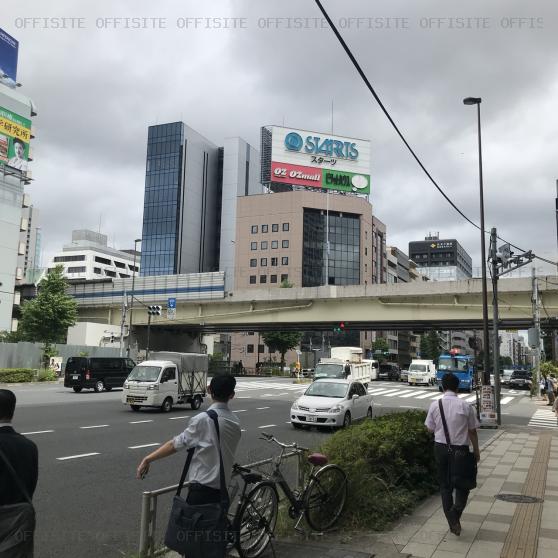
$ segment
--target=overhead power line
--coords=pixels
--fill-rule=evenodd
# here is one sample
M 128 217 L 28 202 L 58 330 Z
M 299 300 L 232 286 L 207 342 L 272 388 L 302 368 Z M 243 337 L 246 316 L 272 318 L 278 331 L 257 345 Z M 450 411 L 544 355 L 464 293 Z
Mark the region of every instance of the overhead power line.
M 469 223 L 479 230 L 482 228 L 466 215 L 443 190 L 432 176 L 408 142 L 384 105 L 353 54 L 320 1 L 321 0 L 314 0 L 343 48 L 380 108 L 410 153 L 422 170 L 438 191 L 458 214 Z M 521 252 L 526 252 L 523 249 L 499 236 L 497 238 Z M 534 257 L 540 260 L 558 267 L 558 263 L 536 255 Z M 484 234 L 490 234 L 485 229 Z

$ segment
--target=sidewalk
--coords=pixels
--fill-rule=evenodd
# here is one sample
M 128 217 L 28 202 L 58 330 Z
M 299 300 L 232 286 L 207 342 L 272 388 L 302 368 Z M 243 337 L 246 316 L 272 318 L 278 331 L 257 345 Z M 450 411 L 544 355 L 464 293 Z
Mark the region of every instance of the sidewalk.
M 523 558 L 549 558 L 558 556 L 558 431 L 523 427 L 502 427 L 484 447 L 479 467 L 478 486 L 471 494 L 461 522 L 462 532 L 459 538 L 450 533 L 442 510 L 439 494 L 429 498 L 412 513 L 396 524 L 391 531 L 380 533 L 331 533 L 320 537 L 283 539 L 274 543 L 274 552 L 270 549 L 264 554 L 265 558 L 290 558 L 303 552 L 305 558 L 318 558 L 322 556 L 336 558 Z M 496 499 L 496 495 L 529 496 L 542 499 L 539 503 L 518 503 Z M 170 552 L 169 558 L 178 556 Z

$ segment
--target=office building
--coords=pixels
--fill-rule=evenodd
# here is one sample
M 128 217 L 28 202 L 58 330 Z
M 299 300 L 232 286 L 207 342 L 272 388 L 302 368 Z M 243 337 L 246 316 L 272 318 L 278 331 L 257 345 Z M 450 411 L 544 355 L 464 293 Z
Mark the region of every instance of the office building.
M 17 329 L 17 320 L 13 317 L 14 305 L 18 304 L 14 293 L 16 282 L 23 279 L 23 269 L 17 262 L 21 256 L 25 262 L 26 243 L 21 240 L 23 222 L 22 213 L 25 197 L 24 186 L 31 183 L 31 174 L 28 163 L 33 159 L 29 145 L 34 133 L 30 119 L 37 114 L 35 107 L 31 99 L 21 94 L 19 89 L 14 89 L 4 84 L 0 84 L 0 331 L 11 331 Z
M 88 230 L 74 230 L 72 234 L 72 239 L 71 243 L 63 246 L 62 251 L 55 254 L 49 264 L 49 270 L 58 265 L 62 265 L 64 269 L 64 276 L 70 280 L 96 280 L 110 278 L 127 278 L 132 277 L 134 273 L 140 272 L 140 266 L 141 254 L 130 250 L 122 251 L 108 246 L 108 239 L 106 235 Z
M 409 242 L 409 258 L 416 263 L 417 270 L 426 276 L 431 280 L 440 281 L 462 280 L 472 277 L 472 259 L 456 239 L 446 239 L 440 240 L 438 235 L 429 235 L 422 241 Z
M 26 205 L 28 196 L 24 196 L 24 200 L 22 214 L 19 251 L 16 276 L 23 276 L 25 281 L 31 279 L 36 271 L 41 269 L 42 237 L 42 231 L 39 225 L 39 210 L 32 205 Z

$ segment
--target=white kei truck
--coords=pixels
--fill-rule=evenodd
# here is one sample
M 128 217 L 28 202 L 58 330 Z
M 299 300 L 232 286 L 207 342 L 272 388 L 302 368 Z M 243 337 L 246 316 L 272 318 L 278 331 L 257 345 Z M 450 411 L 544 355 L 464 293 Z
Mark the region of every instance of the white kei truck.
M 346 361 L 349 361 L 351 372 L 347 379 L 361 382 L 367 386 L 370 381 L 377 378 L 377 367 L 374 368 L 374 361 L 362 359 L 363 350 L 359 347 L 331 347 L 331 358 L 321 358 L 315 368 L 314 375 L 314 381 L 323 378 L 345 378 L 345 369 Z
M 432 360 L 427 360 L 413 359 L 408 370 L 408 385 L 415 385 L 423 384 L 427 385 L 434 385 L 436 381 L 436 366 Z
M 152 407 L 159 408 L 164 412 L 170 412 L 175 404 L 189 404 L 193 410 L 199 409 L 206 395 L 208 366 L 208 355 L 195 353 L 163 352 L 153 352 L 148 359 L 135 366 L 124 383 L 122 395 L 122 403 L 130 406 L 133 411 L 139 411 L 141 407 Z

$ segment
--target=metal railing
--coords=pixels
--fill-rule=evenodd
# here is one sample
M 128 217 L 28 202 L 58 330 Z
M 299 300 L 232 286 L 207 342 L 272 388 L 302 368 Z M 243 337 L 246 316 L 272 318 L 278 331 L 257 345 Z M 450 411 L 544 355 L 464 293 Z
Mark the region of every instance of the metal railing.
M 164 554 L 169 551 L 165 547 L 155 549 L 156 541 L 157 515 L 158 507 L 158 497 L 176 491 L 178 487 L 178 484 L 151 491 L 146 491 L 142 493 L 141 511 L 139 545 L 139 558 L 153 558 Z M 303 458 L 304 452 L 299 450 L 286 453 L 283 457 L 281 462 L 296 457 L 296 476 L 297 488 L 300 489 L 304 486 L 304 469 Z M 267 465 L 272 464 L 277 457 L 272 457 L 266 459 L 245 465 L 246 468 L 253 469 Z M 234 495 L 230 500 L 234 500 Z

